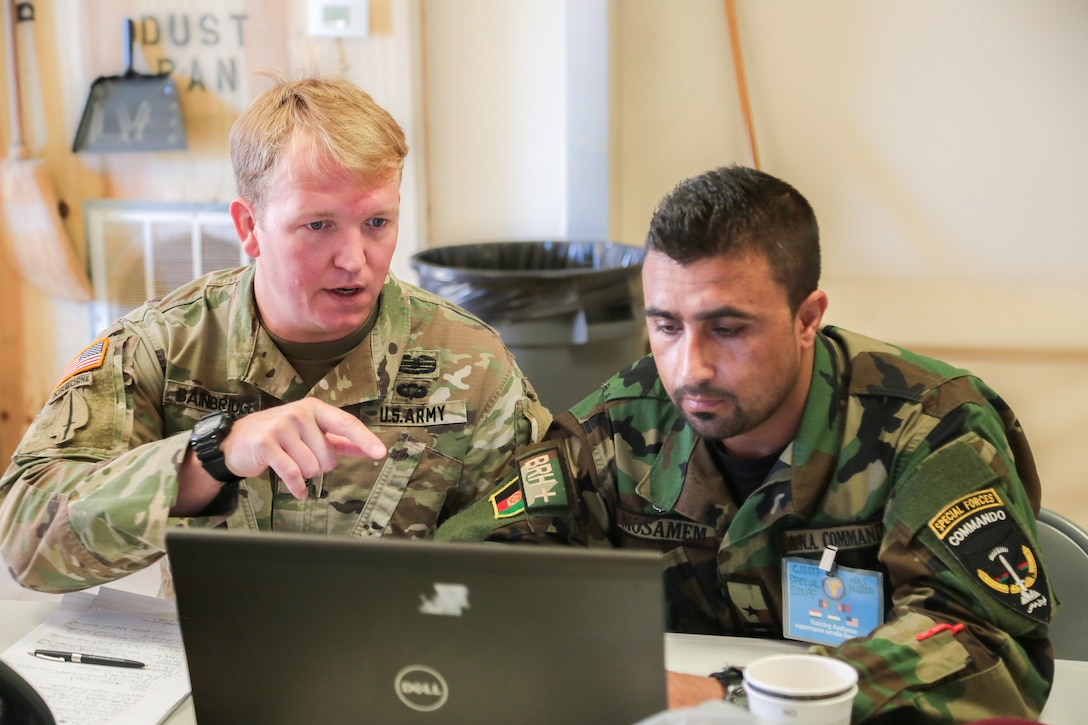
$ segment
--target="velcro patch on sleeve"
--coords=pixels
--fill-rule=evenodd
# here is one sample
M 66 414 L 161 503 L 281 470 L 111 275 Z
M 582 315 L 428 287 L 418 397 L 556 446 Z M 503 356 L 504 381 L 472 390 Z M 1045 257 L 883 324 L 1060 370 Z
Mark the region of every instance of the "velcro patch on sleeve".
M 1016 520 L 1007 509 L 996 489 L 989 488 L 970 493 L 950 503 L 929 521 L 928 528 L 973 578 L 984 585 L 984 590 L 1004 605 L 1041 623 L 1049 623 L 1051 611 L 1046 577 L 1039 557 Z
M 519 484 L 519 478 L 513 478 L 500 488 L 489 496 L 495 519 L 509 518 L 525 512 L 524 495 Z
M 568 504 L 566 481 L 561 458 L 555 445 L 550 444 L 540 447 L 536 447 L 530 452 L 517 457 L 520 484 L 524 497 L 524 508 L 532 511 L 550 508 L 565 508 Z
M 78 374 L 102 367 L 108 348 L 108 338 L 101 338 L 85 348 L 71 360 L 62 373 L 56 387 L 58 387 Z

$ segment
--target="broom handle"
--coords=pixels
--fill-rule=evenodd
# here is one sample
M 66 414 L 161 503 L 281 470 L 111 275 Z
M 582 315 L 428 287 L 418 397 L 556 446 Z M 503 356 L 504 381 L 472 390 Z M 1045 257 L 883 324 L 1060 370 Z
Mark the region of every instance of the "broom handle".
M 19 84 L 17 68 L 16 37 L 15 20 L 12 8 L 17 0 L 1 0 L 3 4 L 4 22 L 6 32 L 8 37 L 6 42 L 9 97 L 10 123 L 10 136 L 9 159 L 24 159 L 28 157 L 28 150 L 23 142 L 19 92 Z
M 753 167 L 758 170 L 760 165 L 753 121 L 749 103 L 748 92 L 740 44 L 739 31 L 736 18 L 735 4 L 734 0 L 725 0 L 726 15 L 732 50 L 737 87 L 748 144 Z

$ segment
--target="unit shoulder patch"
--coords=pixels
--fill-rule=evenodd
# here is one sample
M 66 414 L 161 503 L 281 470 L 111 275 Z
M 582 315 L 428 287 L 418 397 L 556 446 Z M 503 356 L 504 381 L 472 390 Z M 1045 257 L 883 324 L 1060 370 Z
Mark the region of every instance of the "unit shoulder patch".
M 986 592 L 1011 609 L 1042 623 L 1050 622 L 1051 603 L 1048 597 L 1049 588 L 1044 570 L 1039 557 L 1016 520 L 1006 507 L 999 493 L 993 487 L 968 494 L 949 504 L 929 521 L 928 527 L 971 577 L 978 580 Z
M 527 509 L 562 508 L 568 505 L 566 481 L 560 456 L 557 449 L 551 444 L 534 450 L 517 458 L 521 490 L 524 494 L 524 504 Z

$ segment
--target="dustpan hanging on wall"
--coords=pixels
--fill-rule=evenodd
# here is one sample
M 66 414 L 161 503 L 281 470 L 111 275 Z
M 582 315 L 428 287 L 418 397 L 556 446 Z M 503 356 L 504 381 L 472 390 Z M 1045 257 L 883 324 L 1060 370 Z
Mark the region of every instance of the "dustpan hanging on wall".
M 168 73 L 149 75 L 136 72 L 133 67 L 134 23 L 128 18 L 124 18 L 123 28 L 125 55 L 125 70 L 121 75 L 99 77 L 92 84 L 72 147 L 74 152 L 106 153 L 185 150 L 187 145 L 177 85 Z

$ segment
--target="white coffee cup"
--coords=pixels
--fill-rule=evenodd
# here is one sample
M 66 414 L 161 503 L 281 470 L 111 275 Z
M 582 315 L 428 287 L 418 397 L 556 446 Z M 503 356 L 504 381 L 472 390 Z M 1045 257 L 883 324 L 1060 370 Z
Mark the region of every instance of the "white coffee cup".
M 765 657 L 750 663 L 744 670 L 744 688 L 750 712 L 762 721 L 777 724 L 786 723 L 798 725 L 849 725 L 853 701 L 857 691 L 857 672 L 852 666 L 831 657 L 811 654 L 784 654 Z

